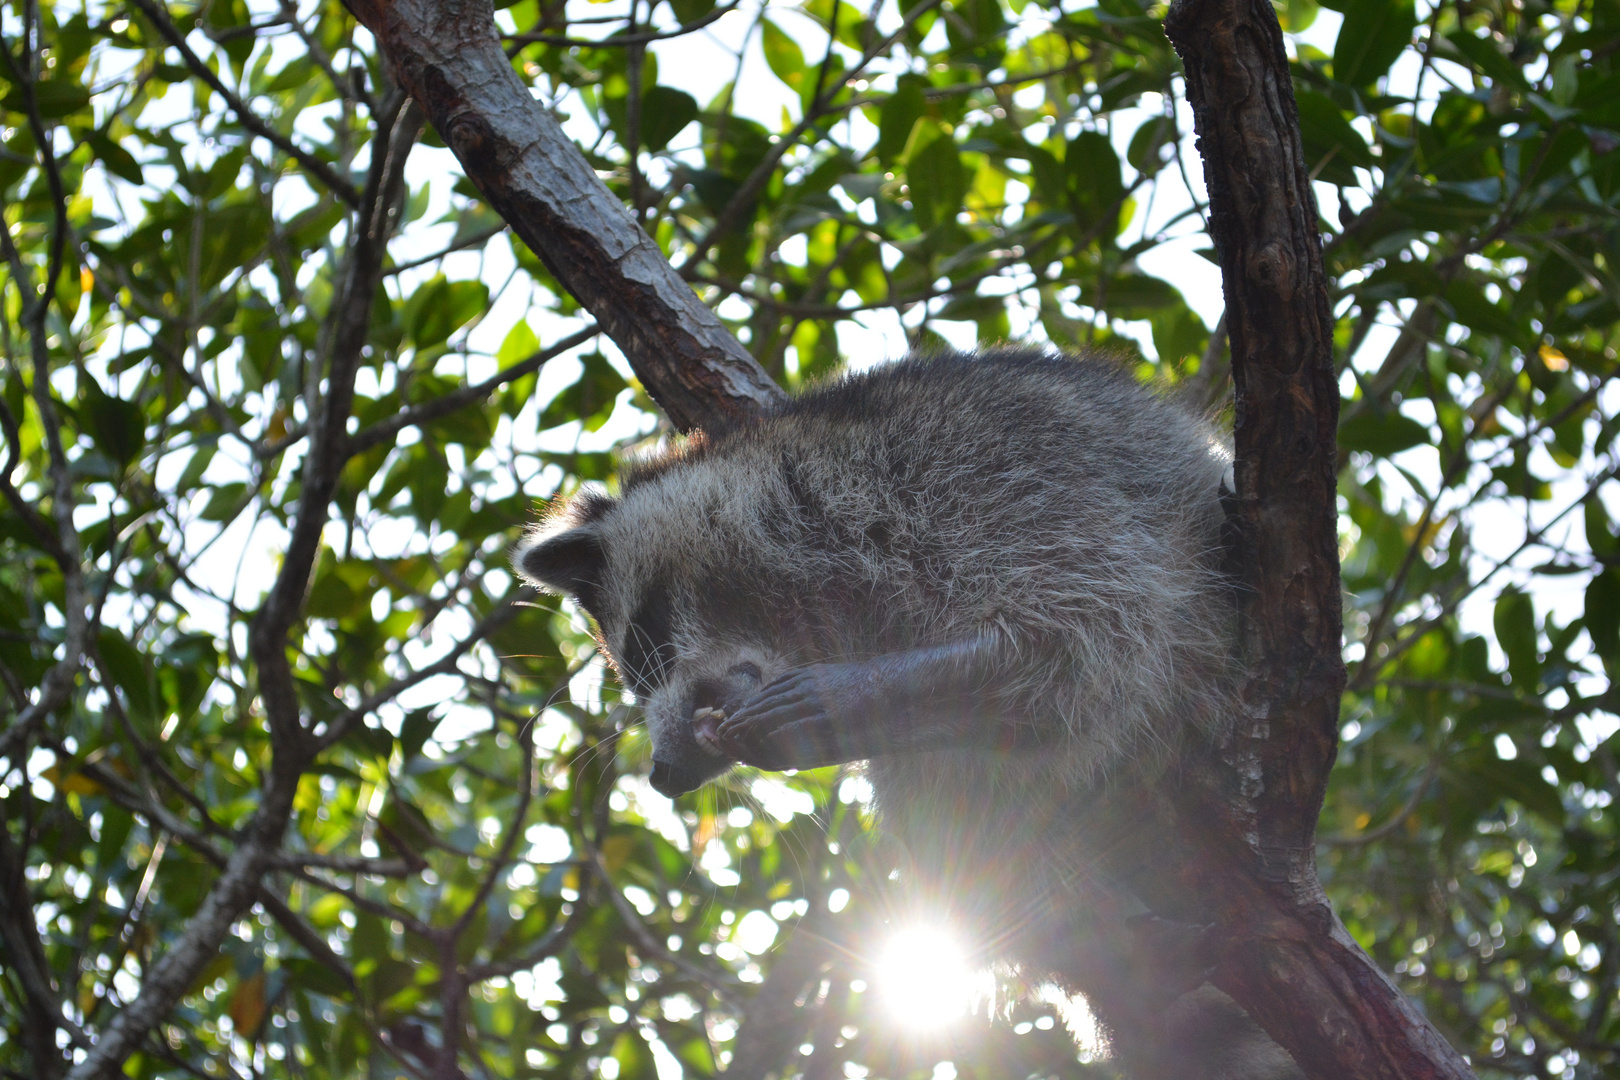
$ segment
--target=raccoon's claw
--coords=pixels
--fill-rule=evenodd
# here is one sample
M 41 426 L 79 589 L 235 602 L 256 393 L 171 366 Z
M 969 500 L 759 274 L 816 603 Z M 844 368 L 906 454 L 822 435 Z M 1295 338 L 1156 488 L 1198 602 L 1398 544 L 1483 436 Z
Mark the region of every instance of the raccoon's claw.
M 845 747 L 839 717 L 852 714 L 850 698 L 858 696 L 854 673 L 840 670 L 854 665 L 816 665 L 787 672 L 772 682 L 719 724 L 715 734 L 724 752 L 745 763 L 770 770 L 813 767 L 841 763 L 864 756 Z

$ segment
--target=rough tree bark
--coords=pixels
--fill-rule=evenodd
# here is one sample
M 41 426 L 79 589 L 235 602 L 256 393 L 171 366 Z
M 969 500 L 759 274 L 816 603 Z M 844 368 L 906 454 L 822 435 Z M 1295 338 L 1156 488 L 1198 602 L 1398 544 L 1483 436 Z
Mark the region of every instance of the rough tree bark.
M 1334 755 L 1343 679 L 1335 497 L 1335 436 L 1338 402 L 1316 208 L 1299 142 L 1297 117 L 1281 32 L 1268 0 L 1177 0 L 1165 27 L 1185 62 L 1211 199 L 1212 231 L 1221 256 L 1237 403 L 1237 500 L 1231 514 L 1240 538 L 1241 577 L 1248 588 L 1242 721 L 1229 747 L 1134 808 L 1161 833 L 1139 846 L 1185 854 L 1139 880 L 1145 892 L 1175 910 L 1211 913 L 1223 945 L 1215 979 L 1318 1079 L 1469 1078 L 1469 1067 L 1353 941 L 1332 911 L 1314 872 L 1314 827 Z M 694 296 L 514 73 L 496 35 L 489 0 L 347 0 L 468 172 L 492 204 L 619 343 L 650 393 L 682 429 L 731 423 L 769 406 L 782 393 Z
M 645 388 L 682 431 L 736 422 L 783 398 L 780 389 L 673 269 L 659 247 L 607 189 L 557 123 L 516 75 L 497 35 L 490 0 L 346 0 L 351 11 L 376 36 L 400 83 L 407 88 L 485 197 L 623 351 Z
M 1211 231 L 1220 257 L 1236 399 L 1237 556 L 1246 593 L 1243 645 L 1247 664 L 1239 728 L 1204 782 L 1181 790 L 1181 832 L 1197 829 L 1200 855 L 1184 864 L 1181 886 L 1210 900 L 1227 945 L 1215 978 L 1316 1078 L 1469 1078 L 1470 1068 L 1350 937 L 1322 892 L 1314 865 L 1315 826 L 1336 748 L 1344 670 L 1336 520 L 1336 430 L 1339 402 L 1317 210 L 1300 142 L 1298 118 L 1281 31 L 1269 0 L 1175 0 L 1166 21 L 1167 34 L 1183 60 L 1211 205 Z

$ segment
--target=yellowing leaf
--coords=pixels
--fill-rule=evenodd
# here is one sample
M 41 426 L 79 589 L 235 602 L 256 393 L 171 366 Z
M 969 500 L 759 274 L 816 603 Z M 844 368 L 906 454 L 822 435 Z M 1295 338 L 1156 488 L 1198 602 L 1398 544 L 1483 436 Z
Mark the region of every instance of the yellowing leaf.
M 60 766 L 53 766 L 43 771 L 42 776 L 62 792 L 84 795 L 97 795 L 105 790 L 100 783 L 75 770 L 64 775 Z
M 262 969 L 239 983 L 231 999 L 228 1010 L 237 1032 L 249 1038 L 256 1032 L 262 1023 L 266 1012 L 265 987 L 265 976 Z
M 633 839 L 625 835 L 615 835 L 607 838 L 601 845 L 601 854 L 603 862 L 609 872 L 614 872 L 628 860 L 633 848 Z

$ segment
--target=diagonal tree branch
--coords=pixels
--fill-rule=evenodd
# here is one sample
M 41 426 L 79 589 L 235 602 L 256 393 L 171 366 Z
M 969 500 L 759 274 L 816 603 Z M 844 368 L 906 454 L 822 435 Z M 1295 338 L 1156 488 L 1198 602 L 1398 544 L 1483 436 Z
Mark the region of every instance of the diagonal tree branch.
M 671 267 L 663 252 L 605 187 L 551 114 L 541 107 L 514 71 L 498 36 L 488 0 L 353 0 L 350 8 L 375 36 L 398 75 L 485 197 L 624 352 L 641 381 L 677 427 L 684 430 L 741 420 L 781 400 L 782 392 Z

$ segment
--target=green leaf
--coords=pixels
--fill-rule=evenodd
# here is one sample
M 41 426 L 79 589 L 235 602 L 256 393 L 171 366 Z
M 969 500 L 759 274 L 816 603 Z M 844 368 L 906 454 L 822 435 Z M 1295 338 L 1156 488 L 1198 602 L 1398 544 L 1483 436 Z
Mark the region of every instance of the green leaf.
M 1411 43 L 1417 19 L 1412 0 L 1347 0 L 1344 6 L 1344 18 L 1335 46 L 1333 65 L 1334 79 L 1355 87 L 1368 86 L 1383 76 L 1396 59 Z
M 80 83 L 58 80 L 47 80 L 35 84 L 33 88 L 34 104 L 42 119 L 61 119 L 88 107 L 90 98 L 89 89 Z M 22 114 L 26 112 L 26 100 L 21 88 L 13 86 L 0 99 L 0 105 L 12 112 Z
M 1065 188 L 1069 204 L 1075 216 L 1077 230 L 1082 233 L 1096 232 L 1105 243 L 1112 242 L 1118 231 L 1117 218 L 1124 191 L 1119 160 L 1108 137 L 1101 132 L 1088 130 L 1081 132 L 1067 144 L 1063 163 Z
M 1494 38 L 1478 36 L 1460 28 L 1445 36 L 1444 41 L 1453 47 L 1494 82 L 1520 90 L 1529 90 L 1529 84 L 1524 75 Z
M 874 151 L 881 165 L 888 166 L 903 153 L 910 139 L 917 120 L 924 115 L 926 108 L 924 89 L 928 84 L 926 79 L 915 75 L 904 75 L 898 80 L 896 89 L 884 102 L 880 110 L 879 136 Z
M 1100 308 L 1105 308 L 1113 317 L 1131 319 L 1150 318 L 1158 311 L 1184 303 L 1180 293 L 1166 281 L 1144 274 L 1122 274 L 1106 282 L 1106 289 L 1082 289 L 1082 295 L 1086 302 Z
M 717 0 L 671 0 L 672 9 L 680 21 L 684 24 L 693 22 L 708 14 L 714 7 Z
M 114 683 L 123 693 L 131 714 L 138 721 L 151 726 L 157 719 L 157 696 L 150 662 L 121 634 L 113 628 L 103 628 L 97 638 L 97 651 L 102 664 Z
M 1338 430 L 1338 442 L 1342 449 L 1367 452 L 1386 457 L 1429 441 L 1429 431 L 1423 424 L 1396 412 L 1380 413 L 1370 409 L 1363 409 L 1342 422 Z
M 219 485 L 212 490 L 208 501 L 200 514 L 201 520 L 220 522 L 228 521 L 240 511 L 250 495 L 247 484 L 243 482 L 233 482 Z
M 795 40 L 769 20 L 761 20 L 763 52 L 770 70 L 784 83 L 796 91 L 801 91 L 806 78 L 805 63 L 802 50 Z
M 80 413 L 99 449 L 109 458 L 125 468 L 138 456 L 145 445 L 146 416 L 138 403 L 130 402 L 105 394 L 94 379 L 84 379 L 81 383 L 84 395 Z
M 403 320 L 407 335 L 418 350 L 424 350 L 444 343 L 457 330 L 488 309 L 489 289 L 482 281 L 448 281 L 442 273 L 422 284 L 405 304 Z
M 922 144 L 911 150 L 906 165 L 906 179 L 914 215 L 919 226 L 925 229 L 954 220 L 967 192 L 969 178 L 952 135 L 941 127 L 919 127 L 916 141 Z
M 540 342 L 526 321 L 520 318 L 510 329 L 495 354 L 499 369 L 503 371 L 527 359 L 540 351 Z
M 1601 656 L 1612 661 L 1620 660 L 1620 568 L 1611 567 L 1593 577 L 1585 592 L 1584 621 L 1594 647 Z
M 1209 343 L 1209 330 L 1198 315 L 1183 302 L 1170 305 L 1151 315 L 1151 325 L 1154 347 L 1162 364 L 1176 364 L 1188 358 L 1200 357 Z
M 1606 509 L 1600 498 L 1592 497 L 1587 500 L 1583 508 L 1584 530 L 1588 545 L 1594 555 L 1606 561 L 1620 561 L 1620 537 L 1617 537 Z
M 1575 102 L 1579 89 L 1579 78 L 1576 56 L 1569 54 L 1560 58 L 1552 67 L 1552 95 L 1555 102 L 1562 106 L 1569 106 Z
M 1358 182 L 1352 167 L 1371 168 L 1373 159 L 1365 141 L 1330 98 L 1317 92 L 1301 89 L 1296 94 L 1303 146 L 1307 160 L 1314 174 L 1320 179 L 1344 186 L 1354 185 Z
M 440 723 L 440 718 L 434 716 L 431 707 L 411 711 L 402 722 L 399 739 L 403 760 L 407 761 L 419 754 Z
M 1468 784 L 1497 797 L 1511 798 L 1556 826 L 1562 823 L 1564 816 L 1563 804 L 1557 789 L 1543 778 L 1538 768 L 1522 757 L 1514 760 L 1487 759 L 1471 763 L 1466 780 Z
M 1278 12 L 1279 20 L 1285 32 L 1292 34 L 1302 33 L 1314 24 L 1320 7 L 1315 0 L 1272 0 Z
M 981 64 L 996 65 L 1005 52 L 1005 35 L 1007 22 L 998 0 L 956 0 L 946 21 L 947 38 L 955 55 Z
M 628 385 L 600 352 L 593 352 L 583 356 L 584 369 L 579 379 L 550 402 L 542 414 L 539 427 L 544 430 L 575 420 L 582 420 L 587 431 L 598 431 L 611 415 L 619 395 Z
M 1444 300 L 1457 322 L 1486 334 L 1502 336 L 1514 340 L 1527 340 L 1531 334 L 1529 326 L 1503 306 L 1490 302 L 1479 284 L 1469 280 L 1456 280 L 1445 288 Z
M 856 8 L 842 0 L 807 0 L 800 6 L 802 10 L 817 20 L 825 31 L 833 28 L 836 9 L 836 36 L 838 41 L 851 48 L 861 52 L 865 46 L 864 32 L 869 30 L 870 25 Z
M 405 485 L 410 494 L 412 511 L 423 527 L 431 525 L 444 505 L 448 492 L 450 476 L 449 464 L 443 452 L 437 447 L 425 442 L 412 447 L 409 459 L 411 463 Z
M 1495 606 L 1493 620 L 1498 643 L 1508 658 L 1509 673 L 1513 676 L 1514 686 L 1526 694 L 1534 694 L 1538 683 L 1540 668 L 1534 605 L 1530 597 L 1515 588 L 1503 591 Z
M 1165 162 L 1164 152 L 1176 134 L 1175 124 L 1169 117 L 1159 116 L 1151 118 L 1140 125 L 1133 134 L 1127 150 L 1127 160 L 1135 169 L 1150 176 L 1156 174 Z
M 659 152 L 697 117 L 698 107 L 696 100 L 688 94 L 670 87 L 656 85 L 647 89 L 642 98 L 640 136 L 643 148 L 649 152 Z
M 91 133 L 86 141 L 96 156 L 110 172 L 122 179 L 135 184 L 143 183 L 144 179 L 140 164 L 126 149 L 99 133 Z

